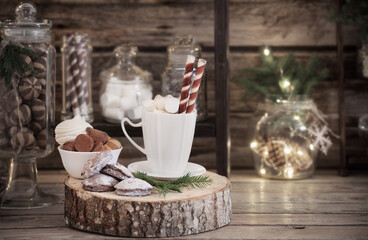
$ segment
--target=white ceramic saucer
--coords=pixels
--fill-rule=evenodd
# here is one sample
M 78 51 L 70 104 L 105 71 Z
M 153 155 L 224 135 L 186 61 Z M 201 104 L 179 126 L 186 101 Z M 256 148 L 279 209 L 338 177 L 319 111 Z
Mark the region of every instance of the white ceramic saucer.
M 144 172 L 149 176 L 153 177 L 160 180 L 174 180 L 190 172 L 191 176 L 197 176 L 201 175 L 206 172 L 206 169 L 202 166 L 198 164 L 194 163 L 188 162 L 186 168 L 184 172 L 181 176 L 166 176 L 155 174 L 150 172 L 150 167 L 149 169 L 148 161 L 138 161 L 140 162 L 135 162 L 128 165 L 128 169 L 132 172 Z

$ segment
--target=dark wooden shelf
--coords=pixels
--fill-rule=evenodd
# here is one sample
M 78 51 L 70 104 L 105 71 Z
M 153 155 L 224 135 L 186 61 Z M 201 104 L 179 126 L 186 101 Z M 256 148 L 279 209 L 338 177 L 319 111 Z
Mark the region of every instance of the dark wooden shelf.
M 214 116 L 210 117 L 204 121 L 197 122 L 196 127 L 195 133 L 195 137 L 216 137 L 216 126 L 215 124 L 216 120 Z M 111 137 L 125 137 L 120 124 L 114 124 L 106 122 L 95 122 L 92 124 L 94 128 L 107 132 Z M 127 132 L 129 133 L 131 137 L 142 137 L 142 132 L 141 128 L 135 128 L 128 125 L 126 125 Z

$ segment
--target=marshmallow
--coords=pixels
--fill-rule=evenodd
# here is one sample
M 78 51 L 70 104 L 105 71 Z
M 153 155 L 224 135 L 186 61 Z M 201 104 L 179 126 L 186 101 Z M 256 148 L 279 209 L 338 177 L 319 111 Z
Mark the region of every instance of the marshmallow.
M 164 97 L 160 95 L 156 95 L 156 98 L 155 96 L 154 100 L 156 107 L 156 109 L 163 111 L 164 109 L 165 99 Z
M 124 88 L 121 89 L 121 96 L 124 97 L 129 97 L 136 98 L 137 92 L 136 86 L 134 85 L 125 85 Z
M 172 114 L 177 112 L 179 107 L 180 102 L 179 99 L 171 97 L 170 99 L 170 97 L 166 97 L 164 106 L 164 110 L 169 113 L 173 113 Z
M 120 96 L 118 96 L 104 92 L 100 97 L 100 104 L 105 107 L 120 107 L 120 100 L 121 100 Z
M 108 118 L 116 120 L 122 120 L 124 116 L 124 111 L 120 111 L 122 110 L 119 108 L 108 107 L 104 107 L 103 110 L 103 115 Z
M 120 108 L 124 111 L 130 110 L 136 108 L 138 105 L 137 100 L 135 96 L 128 96 L 130 97 L 125 97 L 121 98 L 120 103 Z
M 140 119 L 142 116 L 142 107 L 140 106 L 141 107 L 137 107 L 131 110 L 127 111 L 127 114 L 130 119 Z
M 153 94 L 152 93 L 151 89 L 147 88 L 146 89 L 142 89 L 141 94 L 141 96 L 142 100 L 151 99 L 152 99 Z
M 121 86 L 120 84 L 109 83 L 107 84 L 106 85 L 105 93 L 109 94 L 109 95 L 122 96 L 122 91 L 124 87 L 125 86 Z
M 144 111 L 152 112 L 154 111 L 156 106 L 155 107 L 155 103 L 154 100 L 150 99 L 147 99 L 142 102 L 142 106 Z

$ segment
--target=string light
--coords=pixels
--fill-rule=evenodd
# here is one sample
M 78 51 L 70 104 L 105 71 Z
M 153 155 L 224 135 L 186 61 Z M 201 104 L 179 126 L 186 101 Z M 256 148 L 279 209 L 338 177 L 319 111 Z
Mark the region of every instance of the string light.
M 260 174 L 263 175 L 266 173 L 266 170 L 263 168 L 260 169 Z
M 253 141 L 252 143 L 251 141 L 250 148 L 252 148 L 253 149 L 257 147 L 258 145 L 259 144 L 255 141 Z
M 302 154 L 303 156 L 303 152 L 299 150 L 297 153 L 297 154 L 301 156 Z
M 263 54 L 266 56 L 269 56 L 270 54 L 270 49 L 267 47 L 266 46 L 263 50 Z
M 309 146 L 310 150 L 312 150 L 313 152 L 314 148 L 313 144 L 310 144 Z
M 294 173 L 294 169 L 291 167 L 287 167 L 286 169 L 285 167 L 284 174 L 285 176 L 290 179 L 292 178 Z
M 284 153 L 286 154 L 290 154 L 291 152 L 290 148 L 286 147 L 284 149 Z

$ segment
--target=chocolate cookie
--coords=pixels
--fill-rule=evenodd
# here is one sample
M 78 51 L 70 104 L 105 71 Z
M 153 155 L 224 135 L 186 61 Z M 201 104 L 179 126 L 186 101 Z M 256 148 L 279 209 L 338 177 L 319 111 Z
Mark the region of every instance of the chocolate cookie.
M 124 166 L 118 163 L 114 164 L 107 164 L 100 172 L 114 177 L 120 180 L 124 180 L 128 178 L 134 178 L 133 174 Z
M 121 145 L 120 141 L 119 141 L 116 139 L 109 139 L 105 144 L 104 146 L 105 150 L 115 150 L 120 149 L 122 145 Z
M 5 133 L 4 132 L 0 132 L 0 147 L 2 147 L 6 146 L 9 142 L 9 141 Z
M 35 145 L 36 141 L 32 131 L 29 129 L 25 127 L 22 127 L 17 133 L 11 137 L 11 141 L 10 141 L 13 148 L 14 149 L 23 148 L 32 147 Z
M 12 112 L 16 107 L 22 103 L 22 99 L 17 90 L 13 89 L 11 90 L 10 90 L 4 95 L 3 99 L 5 103 L 5 108 L 7 112 Z
M 85 134 L 80 134 L 75 138 L 74 145 L 75 149 L 79 152 L 89 152 L 93 149 L 94 145 L 94 139 L 89 136 Z
M 46 102 L 39 99 L 35 99 L 31 101 L 30 105 L 32 113 L 32 118 L 37 121 L 43 121 L 41 120 L 45 119 L 46 113 Z
M 116 194 L 124 196 L 143 196 L 150 195 L 153 187 L 150 184 L 143 180 L 136 178 L 128 178 L 115 185 L 115 189 Z
M 47 133 L 46 129 L 42 129 L 44 130 L 41 130 L 37 136 L 36 141 L 37 146 L 39 146 L 39 147 L 44 149 L 45 148 L 46 148 L 47 143 L 46 139 L 47 137 Z
M 114 191 L 114 187 L 118 182 L 118 180 L 110 176 L 102 174 L 98 174 L 82 181 L 83 187 L 83 189 L 88 191 L 99 192 Z
M 102 142 L 100 143 L 105 144 L 111 137 L 106 133 L 102 131 L 88 127 L 86 130 L 87 134 L 95 140 L 95 142 Z
M 113 162 L 113 156 L 111 152 L 107 151 L 102 151 L 104 152 L 99 152 L 97 153 L 87 161 L 83 168 L 81 175 L 85 177 L 83 178 L 88 178 L 99 173 L 101 169 L 107 165 L 108 164 L 112 164 Z
M 37 135 L 40 131 L 46 127 L 46 122 L 44 118 L 42 121 L 31 121 L 30 125 L 29 126 L 29 127 L 34 133 L 35 134 Z
M 74 141 L 67 141 L 69 142 L 65 142 L 62 147 L 63 150 L 70 151 L 76 151 L 75 147 L 74 146 Z
M 30 100 L 35 99 L 40 95 L 42 90 L 42 86 L 40 82 L 37 78 L 33 77 L 26 77 L 28 78 L 23 78 L 20 80 L 18 90 L 19 88 L 19 92 L 23 99 L 27 101 Z
M 14 107 L 16 108 L 11 112 L 10 119 L 10 123 L 13 125 L 17 125 L 24 126 L 31 121 L 31 110 L 28 105 L 24 104 L 22 104 L 18 107 Z

